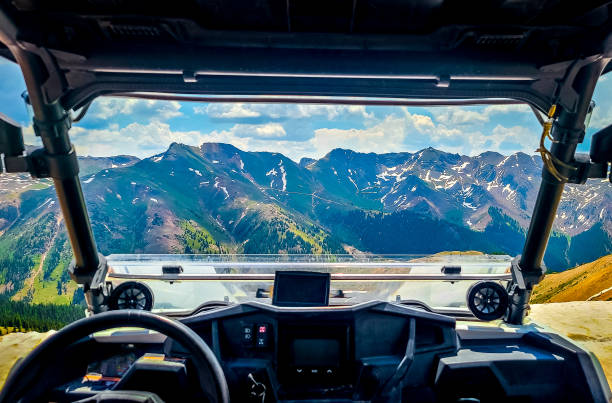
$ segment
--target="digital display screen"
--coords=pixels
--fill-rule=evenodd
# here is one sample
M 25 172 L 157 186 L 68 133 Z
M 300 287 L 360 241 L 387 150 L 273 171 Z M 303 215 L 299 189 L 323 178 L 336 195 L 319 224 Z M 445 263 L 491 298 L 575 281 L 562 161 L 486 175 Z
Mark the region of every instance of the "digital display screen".
M 275 276 L 275 280 L 273 298 L 273 304 L 280 306 L 327 306 L 329 302 L 330 274 L 326 273 L 285 271 L 278 271 Z
M 340 364 L 340 341 L 333 339 L 323 339 L 310 338 L 306 339 L 294 339 L 292 343 L 291 353 L 292 357 L 292 364 L 297 367 L 338 367 Z

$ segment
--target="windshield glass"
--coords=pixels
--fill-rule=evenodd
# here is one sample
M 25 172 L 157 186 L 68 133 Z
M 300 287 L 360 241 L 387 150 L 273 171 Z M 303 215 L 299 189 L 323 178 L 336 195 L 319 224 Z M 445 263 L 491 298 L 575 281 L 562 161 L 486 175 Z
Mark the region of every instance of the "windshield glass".
M 202 296 L 211 301 L 237 302 L 256 301 L 269 303 L 272 296 L 275 272 L 300 270 L 331 273 L 330 305 L 354 304 L 371 300 L 400 301 L 419 301 L 434 309 L 449 308 L 466 308 L 466 292 L 476 279 L 497 281 L 505 285 L 509 279 L 510 256 L 504 255 L 485 255 L 473 252 L 469 253 L 442 253 L 429 256 L 407 255 L 197 255 L 112 255 L 108 258 L 113 272 L 108 276 L 116 286 L 125 281 L 137 279 L 147 284 L 152 290 L 155 297 L 154 310 L 193 310 L 204 302 Z M 178 266 L 182 269 L 180 274 L 165 274 L 163 268 Z M 462 267 L 460 273 L 446 271 L 458 266 Z

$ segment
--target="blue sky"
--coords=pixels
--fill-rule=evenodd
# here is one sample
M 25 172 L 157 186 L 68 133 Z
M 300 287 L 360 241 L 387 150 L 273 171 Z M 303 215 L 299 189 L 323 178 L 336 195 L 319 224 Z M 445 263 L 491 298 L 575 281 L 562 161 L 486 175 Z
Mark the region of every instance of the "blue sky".
M 523 105 L 418 108 L 327 105 L 265 104 L 214 104 L 110 98 L 98 98 L 84 119 L 72 127 L 71 137 L 79 155 L 102 156 L 128 154 L 145 157 L 164 151 L 172 141 L 195 145 L 205 142 L 228 142 L 244 150 L 280 152 L 297 161 L 302 157 L 319 158 L 334 148 L 341 147 L 363 152 L 379 152 L 415 151 L 430 146 L 446 151 L 472 155 L 491 150 L 506 154 L 521 151 L 532 154 L 537 147 L 541 128 L 530 109 Z M 23 124 L 27 143 L 37 144 L 30 125 L 31 119 L 21 98 L 25 86 L 17 66 L 0 58 L 0 112 Z M 584 143 L 578 151 L 588 151 L 590 135 L 612 122 L 612 79 L 604 76 L 598 84 L 594 97 L 597 105 Z

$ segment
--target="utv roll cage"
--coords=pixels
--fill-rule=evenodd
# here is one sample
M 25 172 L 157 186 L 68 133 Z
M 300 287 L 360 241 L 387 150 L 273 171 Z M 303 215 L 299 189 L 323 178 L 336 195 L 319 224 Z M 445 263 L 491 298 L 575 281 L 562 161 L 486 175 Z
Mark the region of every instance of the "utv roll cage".
M 0 54 L 21 66 L 34 116 L 33 126 L 44 147 L 25 156 L 19 129 L 6 123 L 3 132 L 4 171 L 29 172 L 35 177 L 52 177 L 75 258 L 69 268 L 73 280 L 84 287 L 88 309 L 94 313 L 105 309 L 104 281 L 108 268 L 105 258 L 97 250 L 79 180 L 77 157 L 68 135 L 73 119 L 72 111 L 81 110 L 80 118 L 95 98 L 105 95 L 218 102 L 260 102 L 353 103 L 367 105 L 440 105 L 526 103 L 532 107 L 544 127 L 542 143 L 547 136 L 553 141 L 550 149 L 540 148 L 545 163 L 541 183 L 523 251 L 512 263 L 511 304 L 505 320 L 513 325 L 522 323 L 532 288 L 544 275 L 543 257 L 565 183 L 584 183 L 588 177 L 606 177 L 612 157 L 612 126 L 593 136 L 590 156 L 576 155 L 576 146 L 585 139 L 585 119 L 592 108 L 591 100 L 598 77 L 612 69 L 612 3 L 601 1 L 539 3 L 500 1 L 478 10 L 453 5 L 451 1 L 432 2 L 408 1 L 396 6 L 373 0 L 353 0 L 325 6 L 319 1 L 304 7 L 293 0 L 282 2 L 180 2 L 172 4 L 134 2 L 117 9 L 112 1 L 89 2 L 78 5 L 66 1 L 48 2 L 2 0 L 0 4 Z

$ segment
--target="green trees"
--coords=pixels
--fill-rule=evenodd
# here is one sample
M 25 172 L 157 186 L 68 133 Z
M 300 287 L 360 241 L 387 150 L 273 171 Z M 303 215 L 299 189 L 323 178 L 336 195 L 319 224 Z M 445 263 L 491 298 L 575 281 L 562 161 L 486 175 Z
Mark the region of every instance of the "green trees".
M 197 225 L 194 221 L 188 220 L 182 220 L 178 223 L 183 232 L 183 233 L 177 235 L 177 239 L 184 245 L 184 253 L 191 254 L 227 253 L 227 251 L 221 246 L 219 242 L 215 240 L 209 232 Z
M 17 301 L 12 301 L 6 297 L 0 296 L 0 327 L 7 328 L 16 328 L 17 331 L 35 331 L 44 332 L 53 329 L 59 329 L 67 324 L 84 317 L 84 307 L 79 305 L 30 304 L 25 302 Z

